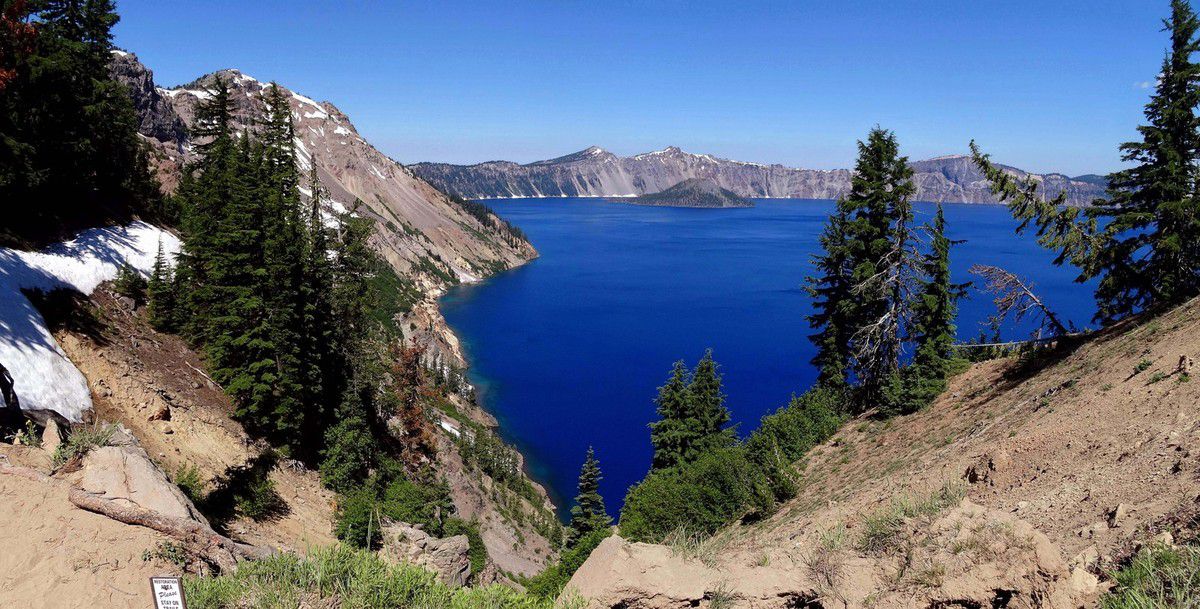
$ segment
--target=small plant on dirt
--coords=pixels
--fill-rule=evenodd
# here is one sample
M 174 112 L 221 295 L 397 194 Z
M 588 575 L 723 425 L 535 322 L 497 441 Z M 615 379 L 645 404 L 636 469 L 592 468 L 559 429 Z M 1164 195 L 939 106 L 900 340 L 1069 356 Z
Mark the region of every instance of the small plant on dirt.
M 1157 371 L 1148 379 L 1146 384 L 1148 385 L 1157 383 L 1168 378 L 1168 375 L 1161 371 Z
M 187 566 L 188 558 L 188 554 L 185 548 L 182 544 L 166 541 L 162 541 L 155 548 L 145 550 L 142 556 L 143 562 L 149 562 L 156 559 L 164 561 L 173 564 L 182 569 Z
M 26 446 L 39 447 L 43 444 L 36 424 L 32 421 L 27 420 L 24 428 L 11 435 L 10 438 L 14 443 L 19 443 Z
M 1151 367 L 1153 363 L 1147 359 L 1141 359 L 1135 366 L 1133 372 L 1134 376 L 1143 372 Z
M 928 496 L 916 497 L 904 495 L 894 499 L 888 506 L 864 517 L 863 533 L 859 543 L 859 550 L 872 554 L 887 554 L 899 548 L 904 527 L 908 519 L 918 517 L 932 517 L 948 507 L 957 504 L 965 494 L 963 486 L 952 483 L 946 483 L 938 490 Z
M 1190 381 L 1190 374 L 1186 372 L 1181 372 L 1177 378 L 1176 382 L 1180 384 L 1186 383 Z
M 716 585 L 713 590 L 709 592 L 709 609 L 729 609 L 733 607 L 736 599 L 736 594 L 728 588 L 727 584 L 723 582 Z
M 188 464 L 179 467 L 174 478 L 174 482 L 187 497 L 194 503 L 201 503 L 204 498 L 204 494 L 203 490 L 204 484 L 199 468 L 194 465 Z
M 81 458 L 93 449 L 108 445 L 117 429 L 110 425 L 96 425 L 89 427 L 80 427 L 72 430 L 65 441 L 57 447 L 53 456 L 53 464 L 56 469 L 77 458 Z
M 1113 575 L 1116 585 L 1110 594 L 1101 600 L 1101 608 L 1106 609 L 1191 609 L 1200 606 L 1200 546 L 1190 545 L 1175 547 L 1162 544 L 1156 544 L 1141 550 L 1128 565 Z
M 1111 383 L 1106 383 L 1100 387 L 1100 392 L 1105 393 L 1113 389 L 1114 385 Z

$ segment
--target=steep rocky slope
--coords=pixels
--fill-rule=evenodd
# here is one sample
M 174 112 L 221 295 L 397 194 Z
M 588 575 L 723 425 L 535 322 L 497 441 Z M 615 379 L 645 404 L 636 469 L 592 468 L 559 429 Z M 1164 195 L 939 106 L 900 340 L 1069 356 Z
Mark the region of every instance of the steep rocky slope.
M 1004 359 L 977 364 L 953 381 L 945 394 L 923 412 L 882 422 L 865 417 L 852 421 L 799 465 L 802 486 L 799 496 L 764 522 L 731 527 L 700 546 L 679 544 L 672 548 L 610 540 L 576 574 L 573 585 L 597 606 L 634 608 L 715 605 L 714 596 L 724 597 L 735 606 L 1060 607 L 1091 606 L 1104 587 L 1104 575 L 1137 545 L 1165 534 L 1193 538 L 1200 523 L 1200 389 L 1186 371 L 1200 351 L 1200 301 L 1194 301 L 1158 318 L 1132 320 L 1037 360 Z
M 280 85 L 291 101 L 299 163 L 305 174 L 315 162 L 322 185 L 330 194 L 330 211 L 352 211 L 376 220 L 375 245 L 401 275 L 412 280 L 422 292 L 434 292 L 459 282 L 471 282 L 527 261 L 536 255 L 535 249 L 493 215 L 475 215 L 378 150 L 359 135 L 349 118 L 330 102 L 318 102 Z M 129 88 L 141 118 L 141 133 L 157 149 L 161 180 L 168 189 L 177 183 L 180 164 L 192 159 L 192 143 L 180 128 L 192 125 L 197 104 L 209 94 L 207 90 L 219 76 L 229 84 L 235 108 L 235 122 L 242 128 L 263 111 L 262 91 L 270 85 L 233 69 L 207 74 L 190 83 L 167 90 L 154 84 L 152 73 L 131 53 L 114 52 L 111 73 Z
M 851 170 L 811 170 L 722 159 L 705 154 L 692 154 L 673 146 L 661 150 L 622 158 L 595 146 L 563 157 L 521 165 L 505 161 L 496 161 L 467 166 L 441 163 L 419 163 L 411 166 L 415 173 L 446 192 L 467 198 L 600 196 L 605 197 L 631 196 L 659 192 L 688 178 L 704 178 L 743 197 L 777 198 L 835 199 L 849 191 Z M 996 201 L 982 175 L 966 155 L 951 155 L 912 163 L 917 190 L 917 200 L 939 202 L 992 203 Z M 1095 198 L 1104 196 L 1104 182 L 1093 179 L 1073 179 L 1061 174 L 1032 175 L 1051 197 L 1066 190 L 1069 205 L 1088 205 Z M 1005 168 L 1021 178 L 1030 174 L 1016 168 Z

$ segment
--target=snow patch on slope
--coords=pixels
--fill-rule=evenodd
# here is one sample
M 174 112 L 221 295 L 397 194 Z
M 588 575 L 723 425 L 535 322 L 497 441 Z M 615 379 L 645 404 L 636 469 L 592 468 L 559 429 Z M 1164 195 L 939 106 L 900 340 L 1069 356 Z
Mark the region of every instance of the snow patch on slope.
M 124 262 L 146 275 L 152 269 L 159 245 L 169 257 L 174 257 L 180 249 L 179 239 L 170 233 L 143 222 L 135 222 L 127 226 L 91 229 L 80 233 L 73 239 L 36 252 L 0 248 L 0 361 L 9 371 L 14 381 L 14 388 L 23 409 L 53 410 L 73 422 L 80 421 L 83 413 L 92 407 L 89 387 L 83 375 L 69 360 L 54 339 L 43 318 L 21 290 L 41 290 L 70 289 L 89 294 L 101 283 L 115 278 Z

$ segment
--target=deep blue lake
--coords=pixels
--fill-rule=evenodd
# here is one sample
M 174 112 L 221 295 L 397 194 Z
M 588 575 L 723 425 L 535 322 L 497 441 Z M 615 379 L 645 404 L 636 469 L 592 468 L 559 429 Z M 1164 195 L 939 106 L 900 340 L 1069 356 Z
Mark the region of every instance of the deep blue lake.
M 656 418 L 652 400 L 677 359 L 692 365 L 711 347 L 724 375 L 727 403 L 742 435 L 753 429 L 761 416 L 786 404 L 791 394 L 803 392 L 814 380 L 806 317 L 811 308 L 802 286 L 832 201 L 766 199 L 749 209 L 699 209 L 644 207 L 593 199 L 517 199 L 484 201 L 505 218 L 523 229 L 542 255 L 538 260 L 480 284 L 453 289 L 443 300 L 444 315 L 464 343 L 471 366 L 470 375 L 486 406 L 500 421 L 502 435 L 522 449 L 534 477 L 547 485 L 560 508 L 567 508 L 587 446 L 595 447 L 605 477 L 601 490 L 614 518 L 629 486 L 644 477 L 651 459 L 648 424 Z M 1039 247 L 1031 235 L 1014 236 L 1015 223 L 1002 205 L 946 205 L 949 236 L 966 241 L 951 251 L 955 281 L 969 281 L 968 267 L 976 262 L 1001 266 L 1030 279 L 1051 307 L 1083 328 L 1094 313 L 1090 287 L 1074 283 L 1075 269 L 1052 266 L 1053 255 Z M 974 338 L 995 307 L 979 285 L 960 306 L 959 337 Z M 1006 338 L 1025 338 L 1029 328 L 1005 327 Z M 917 203 L 918 220 L 928 219 L 934 206 Z

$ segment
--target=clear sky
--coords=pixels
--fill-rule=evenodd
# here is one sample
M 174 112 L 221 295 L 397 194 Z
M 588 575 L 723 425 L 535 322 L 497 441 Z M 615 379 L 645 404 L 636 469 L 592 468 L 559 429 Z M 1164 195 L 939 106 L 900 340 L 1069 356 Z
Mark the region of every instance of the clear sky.
M 1038 171 L 1105 173 L 1120 166 L 1116 145 L 1133 136 L 1168 40 L 1160 30 L 1167 0 L 1017 0 L 972 2 L 959 0 L 757 2 L 738 0 L 432 2 L 225 0 L 118 0 L 117 45 L 137 53 L 164 85 L 180 84 L 212 70 L 235 67 L 262 80 L 274 79 L 311 97 L 336 103 L 369 141 L 403 163 L 430 160 L 464 163 L 500 159 L 528 162 L 598 145 L 621 155 L 674 146 L 733 159 L 818 168 L 848 167 L 853 163 L 855 141 L 876 123 L 897 131 L 904 152 L 914 159 L 964 151 L 973 137 L 999 161 Z

